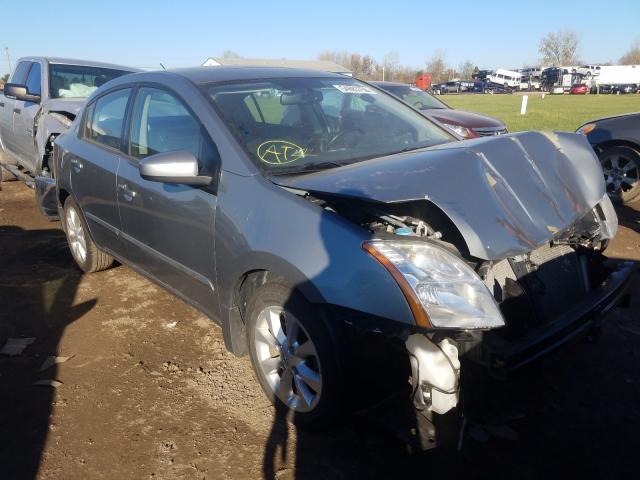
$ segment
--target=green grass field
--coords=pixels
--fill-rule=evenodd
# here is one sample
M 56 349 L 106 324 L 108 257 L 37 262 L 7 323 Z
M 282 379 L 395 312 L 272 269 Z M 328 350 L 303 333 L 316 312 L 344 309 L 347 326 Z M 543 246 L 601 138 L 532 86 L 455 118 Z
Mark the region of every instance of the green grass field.
M 573 131 L 585 122 L 602 117 L 623 113 L 640 111 L 640 95 L 588 95 L 584 96 L 570 95 L 545 95 L 544 100 L 539 93 L 529 94 L 527 113 L 520 116 L 522 96 L 518 94 L 510 95 L 445 95 L 438 97 L 453 108 L 471 111 L 486 114 L 500 119 L 505 122 L 511 132 L 526 130 L 556 130 Z

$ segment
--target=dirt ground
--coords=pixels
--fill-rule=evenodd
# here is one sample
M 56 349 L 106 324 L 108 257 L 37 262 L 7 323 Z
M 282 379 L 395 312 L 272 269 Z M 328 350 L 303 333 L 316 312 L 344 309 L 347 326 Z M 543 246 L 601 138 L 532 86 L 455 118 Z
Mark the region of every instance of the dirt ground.
M 59 224 L 42 219 L 35 206 L 34 192 L 18 182 L 4 183 L 0 192 L 0 348 L 8 338 L 31 337 L 35 339 L 20 356 L 0 356 L 0 479 L 91 479 L 398 478 L 446 475 L 450 478 L 557 478 L 562 477 L 637 478 L 640 414 L 640 282 L 634 281 L 631 309 L 617 309 L 606 318 L 600 335 L 581 336 L 505 383 L 480 377 L 465 401 L 483 407 L 469 417 L 470 428 L 459 453 L 437 450 L 411 455 L 400 440 L 365 417 L 355 416 L 331 431 L 310 433 L 293 428 L 269 405 L 254 378 L 248 358 L 237 358 L 225 351 L 220 328 L 192 308 L 123 265 L 95 274 L 83 275 L 74 265 Z M 640 214 L 634 209 L 625 209 L 619 234 L 609 249 L 610 256 L 640 259 Z M 48 356 L 69 357 L 66 361 L 41 370 Z M 40 380 L 59 380 L 58 388 L 32 384 Z

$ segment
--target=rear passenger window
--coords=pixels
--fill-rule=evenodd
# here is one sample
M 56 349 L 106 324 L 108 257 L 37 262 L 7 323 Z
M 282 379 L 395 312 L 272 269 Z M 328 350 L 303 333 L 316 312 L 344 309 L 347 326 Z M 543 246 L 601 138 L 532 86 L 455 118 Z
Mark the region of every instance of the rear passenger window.
M 40 63 L 34 62 L 29 72 L 26 82 L 28 93 L 36 95 L 41 95 L 41 68 Z
M 127 104 L 131 90 L 129 88 L 110 93 L 99 98 L 95 103 L 93 110 L 93 114 L 90 118 L 89 128 L 86 135 L 93 141 L 116 149 L 120 149 L 122 145 L 122 129 L 126 112 Z
M 209 136 L 199 122 L 185 106 L 181 100 L 174 95 L 164 90 L 148 87 L 143 87 L 138 91 L 133 110 L 130 135 L 130 155 L 140 159 L 158 153 L 182 150 L 190 151 L 198 160 L 201 174 L 211 174 L 218 169 L 219 159 L 217 150 Z

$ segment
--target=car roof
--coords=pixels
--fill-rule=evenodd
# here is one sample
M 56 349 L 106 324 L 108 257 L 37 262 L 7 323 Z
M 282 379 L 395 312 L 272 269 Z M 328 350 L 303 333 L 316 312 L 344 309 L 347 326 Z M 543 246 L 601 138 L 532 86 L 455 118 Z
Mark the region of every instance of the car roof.
M 85 66 L 105 68 L 135 72 L 141 72 L 143 70 L 127 66 L 95 61 L 78 59 L 73 59 L 57 57 L 35 56 L 28 57 L 23 57 L 17 60 L 19 61 L 38 61 L 43 60 L 50 64 L 61 64 Z
M 203 66 L 205 67 L 184 68 L 168 70 L 166 73 L 179 75 L 188 79 L 195 83 L 222 82 L 244 80 L 251 80 L 271 78 L 334 78 L 338 79 L 353 78 L 348 76 L 339 74 L 309 69 L 288 68 L 284 67 L 244 66 Z M 161 71 L 159 73 L 165 73 Z
M 370 81 L 369 83 L 380 87 L 383 88 L 386 86 L 393 87 L 411 87 L 411 85 L 409 84 L 404 83 L 400 82 L 378 81 Z

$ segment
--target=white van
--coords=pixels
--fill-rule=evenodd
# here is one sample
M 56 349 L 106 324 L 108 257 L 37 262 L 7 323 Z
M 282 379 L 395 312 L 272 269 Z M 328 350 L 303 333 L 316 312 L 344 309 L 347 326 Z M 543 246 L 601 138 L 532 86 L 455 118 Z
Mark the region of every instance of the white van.
M 587 78 L 596 77 L 600 75 L 601 71 L 601 66 L 599 65 L 584 65 L 575 69 L 577 72 L 582 74 Z
M 499 69 L 487 76 L 488 81 L 496 83 L 507 86 L 511 88 L 515 88 L 520 89 L 521 79 L 522 75 L 518 72 L 509 70 Z

